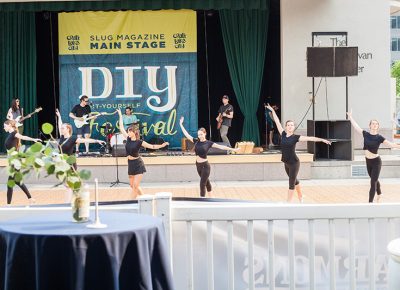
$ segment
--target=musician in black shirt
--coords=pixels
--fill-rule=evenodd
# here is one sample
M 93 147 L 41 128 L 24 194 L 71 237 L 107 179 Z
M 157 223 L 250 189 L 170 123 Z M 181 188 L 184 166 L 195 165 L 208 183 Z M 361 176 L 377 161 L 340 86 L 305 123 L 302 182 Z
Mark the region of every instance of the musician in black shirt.
M 98 116 L 95 115 L 88 118 L 91 113 L 91 109 L 89 104 L 89 100 L 88 96 L 84 95 L 80 97 L 80 104 L 74 106 L 69 115 L 72 119 L 80 121 L 91 120 L 89 119 L 94 119 Z M 89 139 L 90 137 L 90 124 L 89 123 L 85 124 L 81 127 L 77 129 L 77 137 L 80 138 L 83 136 L 85 139 Z M 90 152 L 89 151 L 89 143 L 87 140 L 84 142 L 85 144 L 86 153 Z M 79 152 L 79 144 L 81 143 L 76 143 L 76 152 Z
M 104 141 L 95 139 L 87 138 L 82 138 L 78 136 L 73 135 L 73 131 L 72 126 L 68 123 L 63 123 L 61 116 L 61 115 L 58 109 L 56 109 L 56 114 L 58 118 L 58 128 L 60 136 L 59 143 L 60 150 L 63 154 L 72 155 L 74 154 L 74 150 L 76 145 L 87 142 L 88 143 L 97 143 L 103 145 L 107 142 Z M 73 163 L 73 167 L 77 170 L 77 165 Z
M 20 140 L 30 141 L 35 142 L 41 142 L 41 140 L 36 138 L 32 138 L 27 136 L 21 135 L 18 131 L 15 120 L 6 120 L 4 123 L 4 130 L 9 134 L 5 141 L 5 149 L 8 150 L 14 148 L 18 150 L 20 146 Z M 17 182 L 15 183 L 21 188 L 28 198 L 30 204 L 35 202 L 25 184 Z M 11 204 L 13 192 L 13 188 L 7 185 L 7 204 Z M 13 178 L 9 176 L 8 180 L 13 180 Z
M 380 184 L 379 179 L 380 170 L 381 170 L 382 161 L 378 153 L 379 147 L 382 143 L 392 148 L 400 148 L 400 145 L 394 143 L 387 140 L 382 136 L 378 134 L 379 130 L 379 122 L 374 119 L 370 121 L 369 126 L 369 132 L 361 129 L 352 116 L 352 111 L 347 113 L 347 114 L 352 125 L 356 132 L 363 135 L 364 140 L 364 144 L 363 149 L 365 154 L 367 169 L 370 179 L 369 202 L 371 203 L 374 201 L 375 193 L 377 193 L 377 202 L 379 202 L 382 193 Z
M 132 189 L 133 196 L 134 200 L 138 195 L 142 195 L 143 192 L 140 185 L 143 175 L 146 171 L 143 160 L 139 155 L 139 151 L 141 147 L 152 149 L 159 149 L 169 145 L 169 143 L 165 142 L 159 145 L 151 144 L 137 138 L 138 134 L 137 132 L 138 128 L 137 126 L 129 126 L 125 131 L 124 127 L 122 114 L 120 109 L 117 110 L 119 117 L 119 126 L 120 132 L 127 140 L 125 146 L 128 159 L 128 173 L 130 185 Z
M 227 136 L 229 129 L 231 126 L 232 121 L 234 114 L 233 107 L 229 102 L 229 96 L 225 95 L 222 97 L 222 101 L 223 105 L 221 105 L 218 111 L 218 115 L 216 119 L 218 123 L 218 127 L 222 141 L 230 146 L 231 146 L 230 142 Z
M 186 130 L 183 125 L 184 117 L 180 117 L 180 126 L 183 133 L 186 138 L 194 144 L 194 148 L 196 155 L 196 166 L 198 174 L 200 177 L 200 196 L 205 198 L 206 194 L 206 189 L 210 197 L 211 197 L 212 186 L 209 180 L 210 172 L 210 165 L 207 159 L 207 153 L 211 147 L 223 150 L 238 151 L 241 149 L 237 148 L 236 149 L 226 146 L 220 145 L 206 139 L 206 131 L 204 128 L 200 128 L 197 133 L 199 138 L 193 138 Z
M 287 202 L 291 202 L 293 198 L 295 188 L 298 196 L 299 202 L 303 201 L 300 184 L 297 178 L 300 166 L 300 162 L 295 152 L 295 147 L 298 142 L 308 141 L 317 142 L 323 142 L 330 145 L 332 143 L 329 141 L 321 138 L 309 136 L 302 136 L 294 134 L 295 127 L 294 122 L 290 120 L 286 121 L 285 130 L 284 130 L 276 113 L 274 109 L 267 103 L 267 109 L 271 111 L 277 128 L 281 136 L 281 144 L 282 156 L 281 160 L 285 165 L 285 170 L 289 178 L 289 187 L 287 199 Z

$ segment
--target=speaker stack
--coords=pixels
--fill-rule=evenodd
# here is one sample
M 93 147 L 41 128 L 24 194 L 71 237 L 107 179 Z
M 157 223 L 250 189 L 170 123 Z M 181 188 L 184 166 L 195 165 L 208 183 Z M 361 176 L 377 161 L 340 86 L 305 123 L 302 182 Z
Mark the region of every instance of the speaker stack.
M 307 47 L 307 77 L 335 77 L 358 76 L 358 47 Z

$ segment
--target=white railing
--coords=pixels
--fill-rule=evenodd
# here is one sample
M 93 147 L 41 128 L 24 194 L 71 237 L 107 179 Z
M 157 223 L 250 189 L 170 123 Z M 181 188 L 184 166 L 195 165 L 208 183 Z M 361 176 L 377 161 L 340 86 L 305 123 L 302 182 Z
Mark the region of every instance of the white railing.
M 155 196 L 140 197 L 138 204 L 110 206 L 102 206 L 102 210 L 128 211 L 155 215 L 163 219 L 174 272 L 174 278 L 177 290 L 213 290 L 226 289 L 230 290 L 265 289 L 273 290 L 284 289 L 328 289 L 332 290 L 351 289 L 363 289 L 380 290 L 387 289 L 387 273 L 388 255 L 385 248 L 388 242 L 400 236 L 400 204 L 301 205 L 257 203 L 205 202 L 171 202 L 171 194 L 162 193 Z M 42 214 L 50 211 L 71 210 L 67 207 L 55 207 L 39 208 L 0 208 L 0 222 L 23 215 Z
M 387 260 L 386 245 L 392 239 L 399 236 L 400 204 L 308 205 L 271 204 L 259 203 L 208 203 L 194 204 L 173 202 L 172 207 L 173 251 L 175 281 L 179 290 L 220 289 L 336 289 L 386 289 Z M 242 265 L 238 259 L 245 261 Z

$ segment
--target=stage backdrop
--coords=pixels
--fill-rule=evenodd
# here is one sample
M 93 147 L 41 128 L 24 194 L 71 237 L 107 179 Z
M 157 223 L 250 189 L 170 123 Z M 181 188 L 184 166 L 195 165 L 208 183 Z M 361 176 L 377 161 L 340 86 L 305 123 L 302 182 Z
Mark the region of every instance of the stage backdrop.
M 92 112 L 105 112 L 110 114 L 99 117 L 91 122 L 92 136 L 96 138 L 105 133 L 102 127 L 109 123 L 117 127 L 117 114 L 111 115 L 118 108 L 132 107 L 134 113 L 140 121 L 143 139 L 148 141 L 155 137 L 160 137 L 169 142 L 171 147 L 180 147 L 182 134 L 179 128 L 179 118 L 184 115 L 186 128 L 191 132 L 196 132 L 198 116 L 197 105 L 197 56 L 196 13 L 191 10 L 164 10 L 160 11 L 90 12 L 59 13 L 59 49 L 60 71 L 60 107 L 64 122 L 74 121 L 68 117 L 71 108 L 78 103 L 80 95 L 88 95 L 92 104 Z

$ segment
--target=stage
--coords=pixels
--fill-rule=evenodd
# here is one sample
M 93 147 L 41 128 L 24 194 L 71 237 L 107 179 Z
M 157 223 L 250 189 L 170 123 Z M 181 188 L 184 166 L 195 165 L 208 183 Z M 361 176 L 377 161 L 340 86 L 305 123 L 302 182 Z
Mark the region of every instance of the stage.
M 259 181 L 280 180 L 287 177 L 282 164 L 280 151 L 274 150 L 258 154 L 240 154 L 218 155 L 209 155 L 208 159 L 211 165 L 211 172 L 210 179 L 214 181 Z M 194 153 L 175 151 L 170 152 L 161 152 L 142 154 L 142 158 L 146 166 L 147 171 L 144 175 L 143 182 L 177 182 L 198 181 L 199 177 L 196 170 Z M 101 183 L 114 182 L 117 178 L 117 161 L 119 181 L 128 182 L 127 169 L 127 157 L 77 157 L 78 169 L 89 169 L 92 173 L 92 178 L 97 177 Z M 301 179 L 311 179 L 311 164 L 313 160 L 313 155 L 303 152 L 297 152 L 301 163 L 301 169 L 299 175 Z M 0 169 L 4 170 L 7 164 L 6 155 L 0 158 Z M 30 177 L 27 183 L 39 183 L 43 182 L 43 178 L 37 180 L 36 177 Z M 7 182 L 6 174 L 2 174 L 0 178 L 0 182 Z M 46 182 L 56 182 L 54 177 L 46 178 Z

